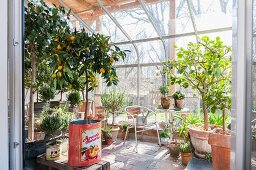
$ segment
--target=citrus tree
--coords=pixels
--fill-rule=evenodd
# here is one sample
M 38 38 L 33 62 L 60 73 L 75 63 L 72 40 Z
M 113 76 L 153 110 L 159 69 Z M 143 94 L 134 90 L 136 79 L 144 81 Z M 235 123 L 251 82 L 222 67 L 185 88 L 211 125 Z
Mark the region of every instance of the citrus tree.
M 168 73 L 171 84 L 178 84 L 184 88 L 191 87 L 198 92 L 202 99 L 202 105 L 204 117 L 204 128 L 206 131 L 209 130 L 208 119 L 208 110 L 211 109 L 214 111 L 218 108 L 214 106 L 218 101 L 222 100 L 223 107 L 229 106 L 229 100 L 222 96 L 225 91 L 220 89 L 225 86 L 226 83 L 230 81 L 231 77 L 231 48 L 223 43 L 219 37 L 212 41 L 209 37 L 205 36 L 201 38 L 198 38 L 198 42 L 194 43 L 190 42 L 187 46 L 187 49 L 181 48 L 183 47 L 177 49 L 177 57 L 174 61 L 165 62 L 163 71 Z M 176 74 L 174 74 L 173 69 L 176 69 Z
M 40 62 L 45 60 L 49 56 L 48 52 L 49 44 L 50 46 L 50 41 L 57 33 L 62 32 L 69 32 L 70 29 L 68 25 L 68 18 L 64 8 L 60 7 L 58 8 L 54 6 L 47 6 L 43 0 L 29 0 L 27 6 L 25 9 L 25 47 L 26 69 L 25 73 L 27 73 L 26 78 L 26 85 L 29 85 L 29 95 L 30 93 L 29 102 L 29 122 L 28 135 L 31 140 L 33 140 L 34 122 L 34 94 L 36 91 L 37 67 Z
M 86 108 L 88 108 L 88 93 L 98 86 L 98 82 L 97 75 L 100 75 L 105 81 L 108 86 L 112 85 L 117 85 L 118 81 L 116 70 L 113 64 L 121 59 L 124 59 L 126 55 L 124 51 L 122 51 L 116 46 L 111 46 L 109 43 L 109 37 L 99 34 L 91 34 L 84 31 L 86 30 L 82 30 L 78 32 L 76 31 L 70 34 L 61 34 L 54 38 L 53 44 L 54 48 L 52 50 L 54 54 L 51 59 L 51 66 L 55 69 L 52 75 L 54 82 L 60 81 L 64 83 L 64 82 L 68 82 L 70 88 L 82 91 L 85 89 Z M 85 109 L 85 119 L 87 119 L 87 109 Z

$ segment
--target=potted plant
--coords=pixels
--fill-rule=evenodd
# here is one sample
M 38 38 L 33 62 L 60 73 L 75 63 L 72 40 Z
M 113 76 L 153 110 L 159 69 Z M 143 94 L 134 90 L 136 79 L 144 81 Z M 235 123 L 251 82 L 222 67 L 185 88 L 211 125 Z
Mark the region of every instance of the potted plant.
M 63 121 L 61 116 L 58 112 L 57 114 L 53 109 L 46 109 L 48 110 L 44 110 L 44 111 L 41 118 L 41 128 L 50 138 L 50 143 L 49 141 L 46 145 L 46 160 L 56 160 L 60 159 L 61 147 L 61 142 L 58 140 L 56 140 L 56 132 L 60 131 L 61 130 L 63 125 Z
M 210 133 L 208 142 L 209 142 L 210 146 L 211 144 L 212 152 L 213 170 L 224 169 L 230 169 L 230 160 L 231 136 L 231 132 L 230 130 L 226 128 L 227 124 L 226 122 L 228 115 L 227 117 L 226 111 L 231 109 L 231 80 L 224 80 L 219 83 L 219 84 L 212 87 L 211 92 L 213 97 L 211 97 L 211 102 L 215 104 L 213 105 L 212 105 L 211 109 L 214 113 L 215 110 L 223 111 L 222 112 L 221 122 L 222 128 L 218 127 L 216 128 Z
M 69 17 L 66 13 L 66 10 L 62 7 L 58 8 L 54 6 L 49 6 L 42 0 L 38 1 L 29 1 L 24 11 L 25 15 L 24 19 L 26 26 L 24 31 L 25 39 L 24 41 L 25 45 L 25 71 L 26 75 L 25 76 L 27 81 L 26 85 L 28 85 L 29 91 L 29 114 L 28 137 L 33 141 L 34 133 L 34 98 L 36 90 L 36 82 L 38 78 L 37 76 L 38 68 L 39 63 L 46 61 L 43 63 L 48 63 L 49 52 L 48 48 L 52 47 L 50 41 L 58 32 L 69 32 L 70 28 L 69 27 Z
M 180 91 L 176 91 L 172 96 L 174 99 L 175 103 L 175 107 L 179 108 L 177 109 L 182 109 L 184 105 L 184 100 L 183 99 L 185 98 L 185 94 Z
M 167 144 L 170 139 L 170 133 L 166 127 L 165 129 L 160 132 L 161 143 L 165 145 L 166 144 Z
M 67 97 L 67 101 L 68 101 L 70 105 L 69 107 L 69 111 L 72 112 L 77 113 L 78 111 L 78 106 L 82 105 L 81 104 L 81 97 L 79 92 L 74 90 L 70 92 Z
M 180 144 L 180 148 L 182 163 L 183 165 L 187 165 L 191 159 L 192 155 L 193 148 L 192 147 L 190 143 L 191 142 L 186 141 L 186 142 Z
M 176 159 L 178 159 L 180 155 L 180 143 L 177 141 L 171 141 L 168 145 L 169 150 L 170 152 L 170 156 Z
M 206 36 L 198 39 L 197 43 L 190 43 L 187 45 L 187 49 L 181 48 L 177 49 L 177 58 L 174 60 L 169 62 L 165 62 L 163 71 L 168 73 L 171 84 L 178 84 L 185 88 L 190 87 L 198 92 L 201 97 L 202 103 L 202 107 L 204 118 L 204 125 L 194 125 L 189 127 L 189 131 L 191 139 L 192 144 L 195 149 L 195 154 L 200 157 L 204 158 L 206 154 L 211 152 L 211 147 L 208 143 L 208 139 L 210 131 L 212 130 L 208 122 L 208 111 L 214 103 L 210 102 L 212 100 L 211 97 L 216 97 L 214 93 L 211 93 L 211 90 L 214 85 L 218 86 L 219 83 L 224 80 L 229 80 L 231 75 L 230 75 L 229 71 L 231 67 L 231 54 L 230 56 L 231 48 L 223 44 L 223 43 L 218 36 L 215 40 L 210 40 L 210 38 Z M 173 69 L 176 69 L 176 74 L 174 74 Z
M 170 100 L 167 96 L 167 95 L 169 91 L 169 86 L 165 85 L 163 85 L 159 88 L 161 95 L 162 93 L 161 101 L 161 105 L 163 109 L 169 109 L 170 105 Z
M 112 135 L 111 132 L 111 128 L 109 127 L 104 127 L 106 128 L 102 129 L 103 138 L 106 145 L 109 145 L 113 143 Z
M 123 140 L 127 140 L 129 136 L 129 133 L 128 135 L 129 131 L 128 132 L 127 131 L 128 130 L 129 124 L 127 121 L 125 121 L 121 123 L 122 131 L 122 138 Z M 126 135 L 126 131 L 128 133 Z
M 38 141 L 39 140 L 44 140 L 45 136 L 45 132 L 42 131 L 40 125 L 41 127 L 41 124 L 40 119 L 36 119 L 35 122 L 34 128 L 35 126 L 34 135 L 34 140 Z
M 101 102 L 104 108 L 107 113 L 111 113 L 112 117 L 112 123 L 108 126 L 111 128 L 112 138 L 114 142 L 117 139 L 118 133 L 120 129 L 115 123 L 115 117 L 117 112 L 122 110 L 124 108 L 125 104 L 125 96 L 124 92 L 119 92 L 115 90 L 114 90 L 107 93 L 103 93 L 101 96 Z

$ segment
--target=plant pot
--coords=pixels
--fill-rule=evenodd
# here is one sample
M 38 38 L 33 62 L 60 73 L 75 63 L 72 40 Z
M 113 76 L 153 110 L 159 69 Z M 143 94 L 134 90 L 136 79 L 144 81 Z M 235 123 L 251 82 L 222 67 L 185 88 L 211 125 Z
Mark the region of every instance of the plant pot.
M 59 106 L 60 105 L 60 101 L 50 101 L 49 106 L 51 107 L 49 108 L 54 108 Z
M 34 105 L 34 111 L 35 117 L 39 118 L 41 113 L 42 113 L 44 107 L 48 105 L 49 105 L 49 103 L 43 102 L 35 102 Z
M 92 112 L 92 101 L 90 100 L 89 99 L 87 111 L 88 115 L 91 114 L 92 114 L 93 110 Z M 86 102 L 87 101 L 82 101 L 82 103 L 79 108 L 80 113 L 81 112 L 85 112 Z
M 101 158 L 101 122 L 96 120 L 75 120 L 77 121 L 72 121 L 69 126 L 69 138 L 68 159 L 68 165 L 74 167 L 89 166 L 96 163 L 100 162 Z
M 182 109 L 184 106 L 184 100 L 176 100 L 176 107 L 180 109 Z
M 170 138 L 162 138 L 161 136 L 160 140 L 161 138 L 161 144 L 165 145 L 169 142 Z
M 43 132 L 34 132 L 34 140 L 39 141 L 40 140 L 44 140 L 45 136 L 45 133 Z
M 59 141 L 55 141 L 57 142 L 50 142 L 46 144 L 46 160 L 56 160 L 60 159 L 61 147 L 61 142 Z
M 169 109 L 171 102 L 169 98 L 167 97 L 161 97 L 161 105 L 163 109 Z
M 78 113 L 79 109 L 77 105 L 70 105 L 68 110 L 70 111 L 68 112 Z
M 64 139 L 60 139 L 62 140 L 61 147 L 61 153 L 64 154 L 68 152 L 68 140 L 69 142 L 68 138 L 62 138 Z
M 111 138 L 107 138 L 105 142 L 106 142 L 106 145 L 111 145 L 113 143 L 113 139 Z
M 211 145 L 208 144 L 208 138 L 211 131 L 207 131 L 201 130 L 195 126 L 190 126 L 188 127 L 191 140 L 193 146 L 195 150 L 195 155 L 199 157 L 200 158 L 205 158 L 205 156 L 207 153 L 211 153 Z
M 178 159 L 180 155 L 179 143 L 175 142 L 171 142 L 168 147 L 169 147 L 171 157 Z
M 128 132 L 126 137 L 125 138 L 126 131 L 122 131 L 121 133 L 123 134 L 121 136 L 123 140 L 127 140 L 129 137 L 129 132 Z
M 187 165 L 191 159 L 192 155 L 192 153 L 185 153 L 181 152 L 181 156 L 182 162 L 183 165 Z
M 218 129 L 214 129 L 209 135 L 209 139 L 208 141 L 211 146 L 212 150 L 212 156 L 213 166 L 213 170 L 230 170 L 230 153 L 231 141 L 231 137 L 230 133 L 228 134 L 222 134 L 219 132 L 223 130 Z
M 118 126 L 109 126 L 111 127 L 111 131 L 110 131 L 112 138 L 113 141 L 116 141 L 118 134 L 118 133 L 120 129 L 120 127 Z

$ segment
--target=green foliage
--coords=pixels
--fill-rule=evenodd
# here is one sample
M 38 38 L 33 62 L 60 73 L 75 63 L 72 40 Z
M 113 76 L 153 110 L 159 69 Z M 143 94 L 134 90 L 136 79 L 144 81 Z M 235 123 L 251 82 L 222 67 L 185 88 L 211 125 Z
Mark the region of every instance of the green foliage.
M 212 161 L 212 154 L 210 153 L 208 153 L 205 155 L 205 159 L 209 161 Z
M 113 119 L 112 124 L 114 124 L 114 115 L 115 113 L 124 109 L 126 102 L 125 97 L 125 93 L 123 92 L 119 92 L 115 90 L 114 90 L 107 93 L 103 93 L 101 96 L 101 102 L 103 106 L 107 113 L 111 113 L 113 115 Z
M 122 125 L 122 130 L 125 131 L 126 131 L 129 125 L 130 124 L 126 121 L 124 121 L 123 123 L 122 121 L 121 127 Z
M 44 85 L 40 86 L 38 93 L 39 91 L 39 97 L 42 102 L 47 102 L 54 98 L 56 94 L 56 93 L 55 89 L 51 87 L 51 86 L 47 84 L 42 84 Z
M 111 139 L 112 137 L 110 131 L 111 133 L 111 128 L 108 126 L 106 126 L 103 130 L 102 128 L 103 138 L 106 139 Z
M 81 97 L 79 92 L 77 91 L 73 91 L 69 93 L 67 99 L 72 106 L 77 105 L 81 105 Z
M 176 91 L 172 96 L 175 100 L 181 100 L 185 98 L 185 94 L 180 91 Z
M 217 109 L 229 108 L 230 98 L 230 91 L 226 89 L 225 85 L 230 86 L 231 74 L 231 47 L 223 44 L 223 43 L 218 36 L 215 40 L 211 40 L 208 36 L 204 36 L 195 43 L 190 42 L 187 46 L 187 49 L 181 48 L 177 48 L 177 56 L 176 60 L 164 63 L 163 73 L 167 73 L 171 84 L 178 84 L 184 88 L 191 87 L 195 90 L 201 95 L 203 104 L 204 120 L 204 126 L 205 130 L 208 130 L 208 114 L 207 110 L 210 109 L 213 111 Z M 174 74 L 173 69 L 176 69 L 176 74 Z M 215 104 L 219 102 L 222 104 L 217 105 Z
M 216 114 L 210 113 L 209 116 L 209 123 L 213 125 L 215 125 L 222 126 L 223 124 L 223 115 L 221 114 Z M 226 114 L 225 115 L 225 120 L 226 126 L 230 124 L 231 122 L 230 115 Z
M 169 133 L 168 129 L 164 129 L 164 130 L 160 132 L 160 137 L 163 138 L 170 138 L 170 131 Z
M 190 153 L 194 150 L 193 149 L 190 143 L 190 142 L 184 142 L 186 143 L 181 143 L 180 146 L 180 151 L 184 153 Z
M 169 86 L 164 85 L 159 88 L 160 92 L 163 96 L 166 96 L 168 94 L 169 90 Z

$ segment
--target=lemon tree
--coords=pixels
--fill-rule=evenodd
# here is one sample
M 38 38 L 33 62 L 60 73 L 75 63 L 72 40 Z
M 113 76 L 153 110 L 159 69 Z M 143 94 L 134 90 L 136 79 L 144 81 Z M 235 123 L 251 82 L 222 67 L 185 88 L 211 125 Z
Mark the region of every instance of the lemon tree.
M 75 31 L 70 34 L 60 34 L 53 39 L 53 49 L 52 47 L 53 54 L 51 58 L 51 62 L 52 68 L 55 68 L 52 75 L 55 84 L 60 81 L 63 83 L 67 82 L 69 87 L 76 90 L 85 91 L 86 104 L 86 108 L 88 105 L 88 93 L 98 86 L 99 81 L 98 81 L 97 77 L 100 76 L 106 81 L 107 86 L 117 85 L 118 81 L 118 77 L 116 72 L 116 68 L 114 67 L 114 63 L 126 57 L 125 51 L 120 50 L 117 46 L 111 46 L 109 42 L 110 37 L 100 34 L 93 34 L 85 32 L 85 29 L 80 31 Z M 86 110 L 85 119 L 87 118 L 87 109 Z

